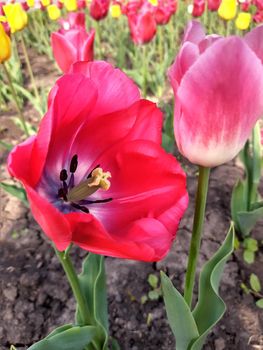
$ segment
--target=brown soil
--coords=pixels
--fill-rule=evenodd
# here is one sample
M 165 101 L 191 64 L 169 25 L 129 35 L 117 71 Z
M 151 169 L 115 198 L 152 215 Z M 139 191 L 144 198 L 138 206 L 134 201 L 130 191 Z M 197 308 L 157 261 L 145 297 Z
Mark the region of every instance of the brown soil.
M 33 219 L 28 209 L 15 198 L 1 191 L 0 198 L 0 350 L 8 350 L 12 343 L 19 350 L 25 349 L 33 343 L 47 335 L 51 330 L 60 325 L 74 321 L 74 301 L 65 277 L 50 244 Z M 148 274 L 153 273 L 159 276 L 159 269 L 167 271 L 178 289 L 182 291 L 192 224 L 194 195 L 196 186 L 195 168 L 190 168 L 188 179 L 188 187 L 190 195 L 190 204 L 186 214 L 181 223 L 173 248 L 166 259 L 156 264 L 150 264 L 125 260 L 106 258 L 108 285 L 108 295 L 111 333 L 118 340 L 122 350 L 174 350 L 174 340 L 167 322 L 162 300 L 156 301 L 149 301 L 142 305 L 140 298 L 150 290 L 147 280 Z M 241 250 L 235 252 L 227 264 L 221 285 L 221 294 L 227 305 L 227 311 L 224 317 L 211 333 L 204 348 L 205 350 L 263 349 L 263 339 L 260 345 L 263 334 L 263 311 L 256 307 L 254 297 L 244 294 L 240 287 L 241 282 L 248 282 L 250 272 L 255 272 L 263 283 L 263 251 L 261 247 L 254 264 L 248 265 L 243 262 Z M 199 262 L 199 268 L 216 251 L 224 239 L 230 222 L 230 213 L 229 209 L 231 192 L 236 181 L 243 171 L 232 162 L 212 170 L 209 192 L 204 235 Z M 9 115 L 0 113 L 1 140 L 17 142 L 21 134 L 12 122 Z M 11 180 L 5 169 L 7 152 L 0 147 L 0 180 Z M 74 262 L 80 268 L 81 258 L 87 253 L 75 247 L 72 254 Z M 54 82 L 54 71 L 47 71 L 38 75 L 40 85 L 43 79 Z M 263 221 L 257 225 L 252 236 L 262 240 Z M 34 65 L 35 72 L 43 71 L 43 59 L 47 68 L 47 61 L 42 57 L 40 63 Z M 28 104 L 27 115 L 33 120 L 38 117 Z

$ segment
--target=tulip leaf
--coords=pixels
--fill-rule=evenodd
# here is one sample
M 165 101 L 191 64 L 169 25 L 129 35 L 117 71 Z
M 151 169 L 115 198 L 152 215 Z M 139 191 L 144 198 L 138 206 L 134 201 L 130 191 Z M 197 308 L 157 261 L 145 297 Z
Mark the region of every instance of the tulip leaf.
M 238 218 L 237 216 L 240 211 L 246 211 L 248 207 L 248 202 L 247 193 L 248 193 L 247 189 L 248 185 L 247 180 L 242 181 L 238 180 L 234 187 L 232 194 L 231 201 L 231 215 L 237 229 L 240 233 L 242 233 L 241 229 L 239 226 Z
M 7 192 L 16 197 L 20 200 L 27 206 L 28 206 L 28 202 L 25 190 L 21 187 L 17 187 L 16 185 L 13 185 L 2 182 L 0 182 L 0 187 L 4 189 Z
M 171 328 L 176 340 L 176 350 L 184 350 L 188 349 L 189 344 L 195 339 L 199 337 L 198 329 L 196 323 L 189 307 L 182 296 L 173 285 L 170 279 L 161 271 L 161 283 L 165 305 L 168 319 Z
M 259 220 L 263 218 L 263 207 L 260 207 L 251 211 L 238 212 L 237 215 L 238 224 L 240 228 L 242 233 L 244 236 L 248 236 L 250 232 L 253 228 L 257 222 Z
M 231 224 L 229 231 L 225 240 L 222 245 L 212 258 L 204 265 L 200 274 L 198 301 L 193 313 L 194 318 L 197 325 L 200 336 L 192 344 L 189 350 L 200 350 L 202 347 L 209 332 L 222 317 L 226 309 L 225 304 L 218 292 L 220 280 L 227 260 L 234 250 L 234 226 Z
M 28 350 L 73 350 L 71 349 L 78 350 L 83 350 L 85 346 L 86 346 L 93 340 L 96 335 L 97 331 L 96 327 L 92 326 L 82 326 L 64 325 L 51 332 L 47 337 L 40 341 L 32 345 Z
M 96 254 L 89 253 L 85 259 L 83 263 L 82 270 L 81 274 L 78 276 L 81 288 L 86 299 L 87 304 L 90 311 L 90 316 L 92 320 L 92 324 L 99 328 L 99 333 L 95 340 L 99 345 L 100 349 L 105 350 L 107 349 L 108 337 L 108 317 L 107 304 L 106 283 L 106 279 L 104 263 L 104 257 Z M 79 311 L 77 309 L 76 318 L 77 323 L 81 323 L 81 319 Z

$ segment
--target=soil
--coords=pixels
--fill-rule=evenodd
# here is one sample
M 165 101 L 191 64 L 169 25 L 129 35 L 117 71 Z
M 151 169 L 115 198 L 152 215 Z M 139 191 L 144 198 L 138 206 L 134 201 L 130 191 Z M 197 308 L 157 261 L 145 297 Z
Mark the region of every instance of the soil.
M 25 349 L 33 343 L 44 337 L 56 327 L 66 323 L 72 323 L 74 319 L 74 301 L 64 274 L 50 244 L 32 217 L 30 211 L 17 199 L 1 191 L 0 198 L 0 350 L 8 350 L 12 344 L 19 350 Z M 152 273 L 159 277 L 159 269 L 165 270 L 172 279 L 175 286 L 182 291 L 184 280 L 192 222 L 196 184 L 196 168 L 186 166 L 188 175 L 188 188 L 190 196 L 190 205 L 182 221 L 173 247 L 166 259 L 156 264 L 152 264 L 126 260 L 106 258 L 110 323 L 111 334 L 118 340 L 122 350 L 172 350 L 175 346 L 173 337 L 166 318 L 163 301 L 148 301 L 142 305 L 140 298 L 151 290 L 147 281 L 148 275 Z M 254 297 L 243 292 L 240 286 L 242 282 L 248 283 L 251 272 L 255 272 L 263 283 L 263 251 L 262 246 L 256 256 L 256 262 L 251 265 L 244 263 L 241 249 L 237 250 L 227 263 L 221 285 L 220 292 L 227 305 L 227 311 L 223 318 L 210 334 L 204 347 L 205 350 L 263 349 L 263 311 L 256 307 Z M 233 186 L 243 171 L 234 162 L 212 169 L 206 216 L 206 220 L 199 262 L 199 269 L 213 254 L 224 240 L 230 221 L 230 198 Z M 21 134 L 10 118 L 15 113 L 0 113 L 1 139 L 7 142 L 16 141 L 21 138 Z M 56 70 L 50 68 L 43 72 L 43 67 L 54 67 L 42 56 L 33 67 L 38 77 L 38 83 L 44 85 L 55 80 Z M 7 152 L 0 147 L 0 181 L 11 181 L 5 169 Z M 86 252 L 74 247 L 72 253 L 74 263 L 80 268 L 81 260 Z M 262 241 L 263 221 L 256 226 L 252 236 Z M 26 115 L 32 120 L 37 119 L 37 115 L 29 104 Z

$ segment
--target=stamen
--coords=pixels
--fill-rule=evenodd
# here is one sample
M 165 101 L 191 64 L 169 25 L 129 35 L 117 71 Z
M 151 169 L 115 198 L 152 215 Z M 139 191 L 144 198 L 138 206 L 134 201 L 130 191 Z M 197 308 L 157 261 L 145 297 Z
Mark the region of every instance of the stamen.
M 63 198 L 64 202 L 65 201 L 69 200 L 67 199 L 67 195 L 64 189 L 62 188 L 61 187 L 58 191 L 58 196 L 59 198 Z
M 66 181 L 68 177 L 67 170 L 66 169 L 62 169 L 60 173 L 60 180 L 62 181 Z
M 74 174 L 71 174 L 68 187 L 71 188 L 75 187 L 74 186 Z
M 70 164 L 70 171 L 71 173 L 75 173 L 78 166 L 78 157 L 76 153 L 72 158 Z
M 71 205 L 75 208 L 80 210 L 86 213 L 89 213 L 89 209 L 84 206 L 79 205 L 76 203 L 71 203 Z
M 87 179 L 91 177 L 93 172 L 95 169 L 100 167 L 99 163 L 96 167 L 94 167 L 87 177 Z
M 91 177 L 85 180 L 78 185 L 70 189 L 67 196 L 68 200 L 72 202 L 77 202 L 82 200 L 96 192 L 99 189 L 108 190 L 110 187 L 110 181 L 107 179 L 111 177 L 111 176 L 110 172 L 103 172 L 102 168 L 97 168 L 92 171 Z
M 86 205 L 101 203 L 105 203 L 109 202 L 113 200 L 113 198 L 106 198 L 108 199 L 96 200 L 83 200 L 82 199 L 81 204 Z

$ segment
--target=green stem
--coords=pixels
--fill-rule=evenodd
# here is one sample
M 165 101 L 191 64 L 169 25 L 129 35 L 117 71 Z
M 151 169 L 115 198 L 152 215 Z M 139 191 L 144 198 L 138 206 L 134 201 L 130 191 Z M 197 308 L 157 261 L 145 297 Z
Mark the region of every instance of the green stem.
M 98 55 L 97 59 L 102 59 L 102 55 L 101 38 L 101 32 L 100 23 L 99 21 L 95 21 L 96 35 L 95 35 L 97 42 L 97 49 Z
M 143 62 L 142 69 L 143 69 L 142 74 L 143 81 L 142 82 L 142 92 L 143 98 L 146 98 L 147 94 L 147 74 L 148 66 L 147 57 L 146 44 L 143 44 L 142 47 L 142 58 Z
M 31 82 L 33 87 L 34 93 L 35 96 L 38 101 L 39 104 L 41 104 L 41 101 L 37 86 L 35 80 L 32 68 L 30 62 L 29 57 L 25 43 L 23 36 L 23 34 L 21 34 L 20 39 L 21 39 L 21 43 L 23 52 L 27 67 Z
M 26 124 L 24 116 L 18 102 L 17 95 L 13 85 L 11 76 L 8 69 L 7 68 L 5 63 L 3 63 L 3 68 L 5 72 L 8 82 L 13 99 L 15 103 L 18 115 L 21 122 L 22 127 L 27 137 L 28 135 L 29 137 L 29 132 Z
M 65 272 L 71 287 L 74 295 L 77 302 L 82 321 L 84 325 L 89 325 L 93 324 L 89 316 L 90 315 L 87 303 L 83 295 L 79 282 L 78 277 L 71 261 L 69 254 L 64 252 L 59 252 L 56 248 L 55 250 L 56 254 Z
M 210 168 L 207 168 L 200 166 L 199 171 L 198 186 L 196 195 L 195 210 L 193 228 L 188 259 L 188 263 L 186 275 L 184 295 L 185 300 L 191 309 L 193 293 L 195 278 L 196 269 L 200 248 L 205 212 L 206 203 L 210 171 Z

